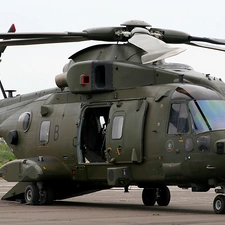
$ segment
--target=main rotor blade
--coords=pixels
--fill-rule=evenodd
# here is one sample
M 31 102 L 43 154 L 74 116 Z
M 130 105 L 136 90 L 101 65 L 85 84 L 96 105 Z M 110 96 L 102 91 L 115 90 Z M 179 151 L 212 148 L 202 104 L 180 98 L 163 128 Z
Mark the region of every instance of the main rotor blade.
M 71 36 L 87 36 L 87 32 L 54 32 L 50 33 L 52 32 L 47 32 L 45 33 L 0 33 L 0 39 L 19 39 L 36 38 L 54 37 Z
M 202 37 L 189 36 L 189 40 L 190 42 L 193 41 L 205 42 L 213 44 L 225 45 L 225 40 L 223 39 L 210 38 Z
M 174 44 L 187 44 L 194 45 L 198 47 L 203 47 L 203 43 L 198 45 L 197 42 L 203 42 L 213 44 L 225 45 L 225 41 L 224 39 L 220 39 L 203 37 L 191 36 L 190 34 L 180 31 L 166 29 L 156 28 L 151 28 L 150 31 L 151 35 L 158 37 L 164 41 L 164 42 Z M 211 47 L 205 45 L 206 47 L 204 48 L 209 48 L 217 50 L 221 50 L 221 48 Z M 191 43 L 195 42 L 195 44 L 193 44 Z
M 189 43 L 186 43 L 193 46 L 195 46 L 205 48 L 214 50 L 223 51 L 225 52 L 225 48 L 218 46 L 216 46 L 204 43 L 198 43 L 193 41 Z
M 211 46 L 198 43 L 196 42 L 203 42 L 213 44 L 225 45 L 225 39 L 220 39 L 192 36 L 187 33 L 179 31 L 157 28 L 152 28 L 148 29 L 139 25 L 132 26 L 128 28 L 126 24 L 126 27 L 121 26 L 117 27 L 108 27 L 92 28 L 84 30 L 81 32 L 52 32 L 30 33 L 0 33 L 0 39 L 4 39 L 0 43 L 0 54 L 4 51 L 6 46 L 25 45 L 48 44 L 52 43 L 77 42 L 89 40 L 125 42 L 128 41 L 132 44 L 142 49 L 148 53 L 144 58 L 153 60 L 170 57 L 183 51 L 178 48 L 173 48 L 169 47 L 166 43 L 186 44 L 193 45 L 199 47 L 208 48 L 221 51 L 224 51 L 224 49 L 220 47 Z M 14 25 L 10 28 L 9 32 L 15 32 L 15 28 Z M 130 32 L 131 27 L 135 27 Z M 133 36 L 129 39 L 130 35 L 134 35 Z
M 0 33 L 0 39 L 13 39 L 17 42 L 2 42 L 2 45 L 18 45 L 25 45 L 27 40 L 29 45 L 30 44 L 45 44 L 44 40 L 48 41 L 45 43 L 50 43 L 71 42 L 82 41 L 82 36 L 84 41 L 85 40 L 89 40 L 108 41 L 127 41 L 128 38 L 127 38 L 120 34 L 124 31 L 125 27 L 103 27 L 99 28 L 92 28 L 84 30 L 81 32 L 69 32 L 47 33 L 18 33 L 14 34 L 4 33 Z M 41 43 L 36 42 L 36 41 L 40 39 L 42 39 Z M 32 41 L 28 40 L 30 39 L 34 40 Z M 23 40 L 20 43 L 19 40 Z
M 11 39 L 11 41 L 0 41 L 0 46 L 24 45 L 45 44 L 54 43 L 73 42 L 89 40 L 106 41 L 127 41 L 128 38 L 121 35 L 125 28 L 123 27 L 104 27 L 100 28 L 95 28 L 87 29 L 81 32 L 71 32 L 49 33 L 20 33 L 12 34 L 4 33 L 0 33 L 0 39 Z
M 89 40 L 90 39 L 80 36 L 73 36 L 75 37 L 67 36 L 56 37 L 58 36 L 54 37 L 38 38 L 25 39 L 17 40 L 6 40 L 0 41 L 0 47 L 3 46 L 9 46 L 26 45 L 32 45 L 43 44 L 60 43 L 73 42 L 77 42 Z

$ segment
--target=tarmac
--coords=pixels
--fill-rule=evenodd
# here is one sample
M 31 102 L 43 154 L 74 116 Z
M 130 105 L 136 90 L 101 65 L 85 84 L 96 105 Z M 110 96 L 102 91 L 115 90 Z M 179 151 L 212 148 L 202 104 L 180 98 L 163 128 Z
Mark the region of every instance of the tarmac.
M 88 225 L 86 224 L 95 225 L 105 224 L 110 225 L 123 225 L 127 224 L 131 225 L 138 224 L 173 225 L 179 225 L 183 224 L 188 225 L 225 225 L 225 215 L 218 215 L 213 212 L 213 200 L 216 195 L 213 189 L 205 193 L 192 193 L 191 190 L 183 190 L 176 187 L 169 187 L 171 192 L 171 201 L 168 207 L 164 207 L 156 205 L 152 207 L 147 207 L 143 205 L 141 197 L 142 193 L 142 190 L 132 185 L 129 189 L 129 193 L 124 193 L 123 188 L 114 188 L 110 190 L 102 191 L 78 197 L 68 199 L 61 201 L 56 201 L 50 206 L 32 206 L 15 202 L 0 200 L 0 225 L 76 225 Z M 0 195 L 1 197 L 16 183 L 9 183 L 3 180 L 0 180 Z

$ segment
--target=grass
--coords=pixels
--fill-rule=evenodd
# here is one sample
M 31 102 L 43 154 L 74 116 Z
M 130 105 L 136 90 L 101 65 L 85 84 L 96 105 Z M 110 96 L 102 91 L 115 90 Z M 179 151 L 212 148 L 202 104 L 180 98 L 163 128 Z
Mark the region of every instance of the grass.
M 12 152 L 12 151 L 4 141 L 0 141 L 0 166 L 1 166 L 6 163 L 6 162 L 11 161 L 15 159 L 15 157 Z

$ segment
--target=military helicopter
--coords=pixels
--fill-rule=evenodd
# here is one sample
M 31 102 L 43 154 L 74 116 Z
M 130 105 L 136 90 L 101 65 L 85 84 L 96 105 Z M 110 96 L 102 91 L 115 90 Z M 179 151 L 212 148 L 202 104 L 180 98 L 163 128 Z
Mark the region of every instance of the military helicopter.
M 126 192 L 131 184 L 143 188 L 142 199 L 145 206 L 165 206 L 169 205 L 171 197 L 168 186 L 177 186 L 181 188 L 191 188 L 193 192 L 206 192 L 211 188 L 215 188 L 216 196 L 213 203 L 214 213 L 221 214 L 225 213 L 225 176 L 224 171 L 225 149 L 225 83 L 220 79 L 193 70 L 191 66 L 175 63 L 166 63 L 165 59 L 180 53 L 185 50 L 168 44 L 186 44 L 223 51 L 222 47 L 214 45 L 225 45 L 225 40 L 191 36 L 183 32 L 152 27 L 144 21 L 132 20 L 115 27 L 92 28 L 79 32 L 47 33 L 0 33 L 0 48 L 8 46 L 72 42 L 95 40 L 108 42 L 86 48 L 72 55 L 68 64 L 64 65 L 63 72 L 55 77 L 57 87 L 28 94 L 13 96 L 11 91 L 10 96 L 0 101 L 0 135 L 11 148 L 17 159 L 7 163 L 0 168 L 1 177 L 10 182 L 19 182 L 1 198 L 5 200 L 19 200 L 31 205 L 51 204 L 54 200 L 68 198 L 115 187 L 123 187 Z

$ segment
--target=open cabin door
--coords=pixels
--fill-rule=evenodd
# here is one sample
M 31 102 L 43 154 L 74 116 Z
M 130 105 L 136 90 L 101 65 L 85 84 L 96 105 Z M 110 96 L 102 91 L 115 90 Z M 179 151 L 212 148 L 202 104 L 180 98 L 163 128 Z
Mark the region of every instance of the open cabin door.
M 110 109 L 109 116 L 109 123 L 107 127 L 106 142 L 106 150 L 108 157 L 109 162 L 115 161 L 115 163 L 133 163 L 142 162 L 143 156 L 143 138 L 145 121 L 146 113 L 148 106 L 148 101 L 141 99 L 138 100 L 122 101 L 113 104 Z

